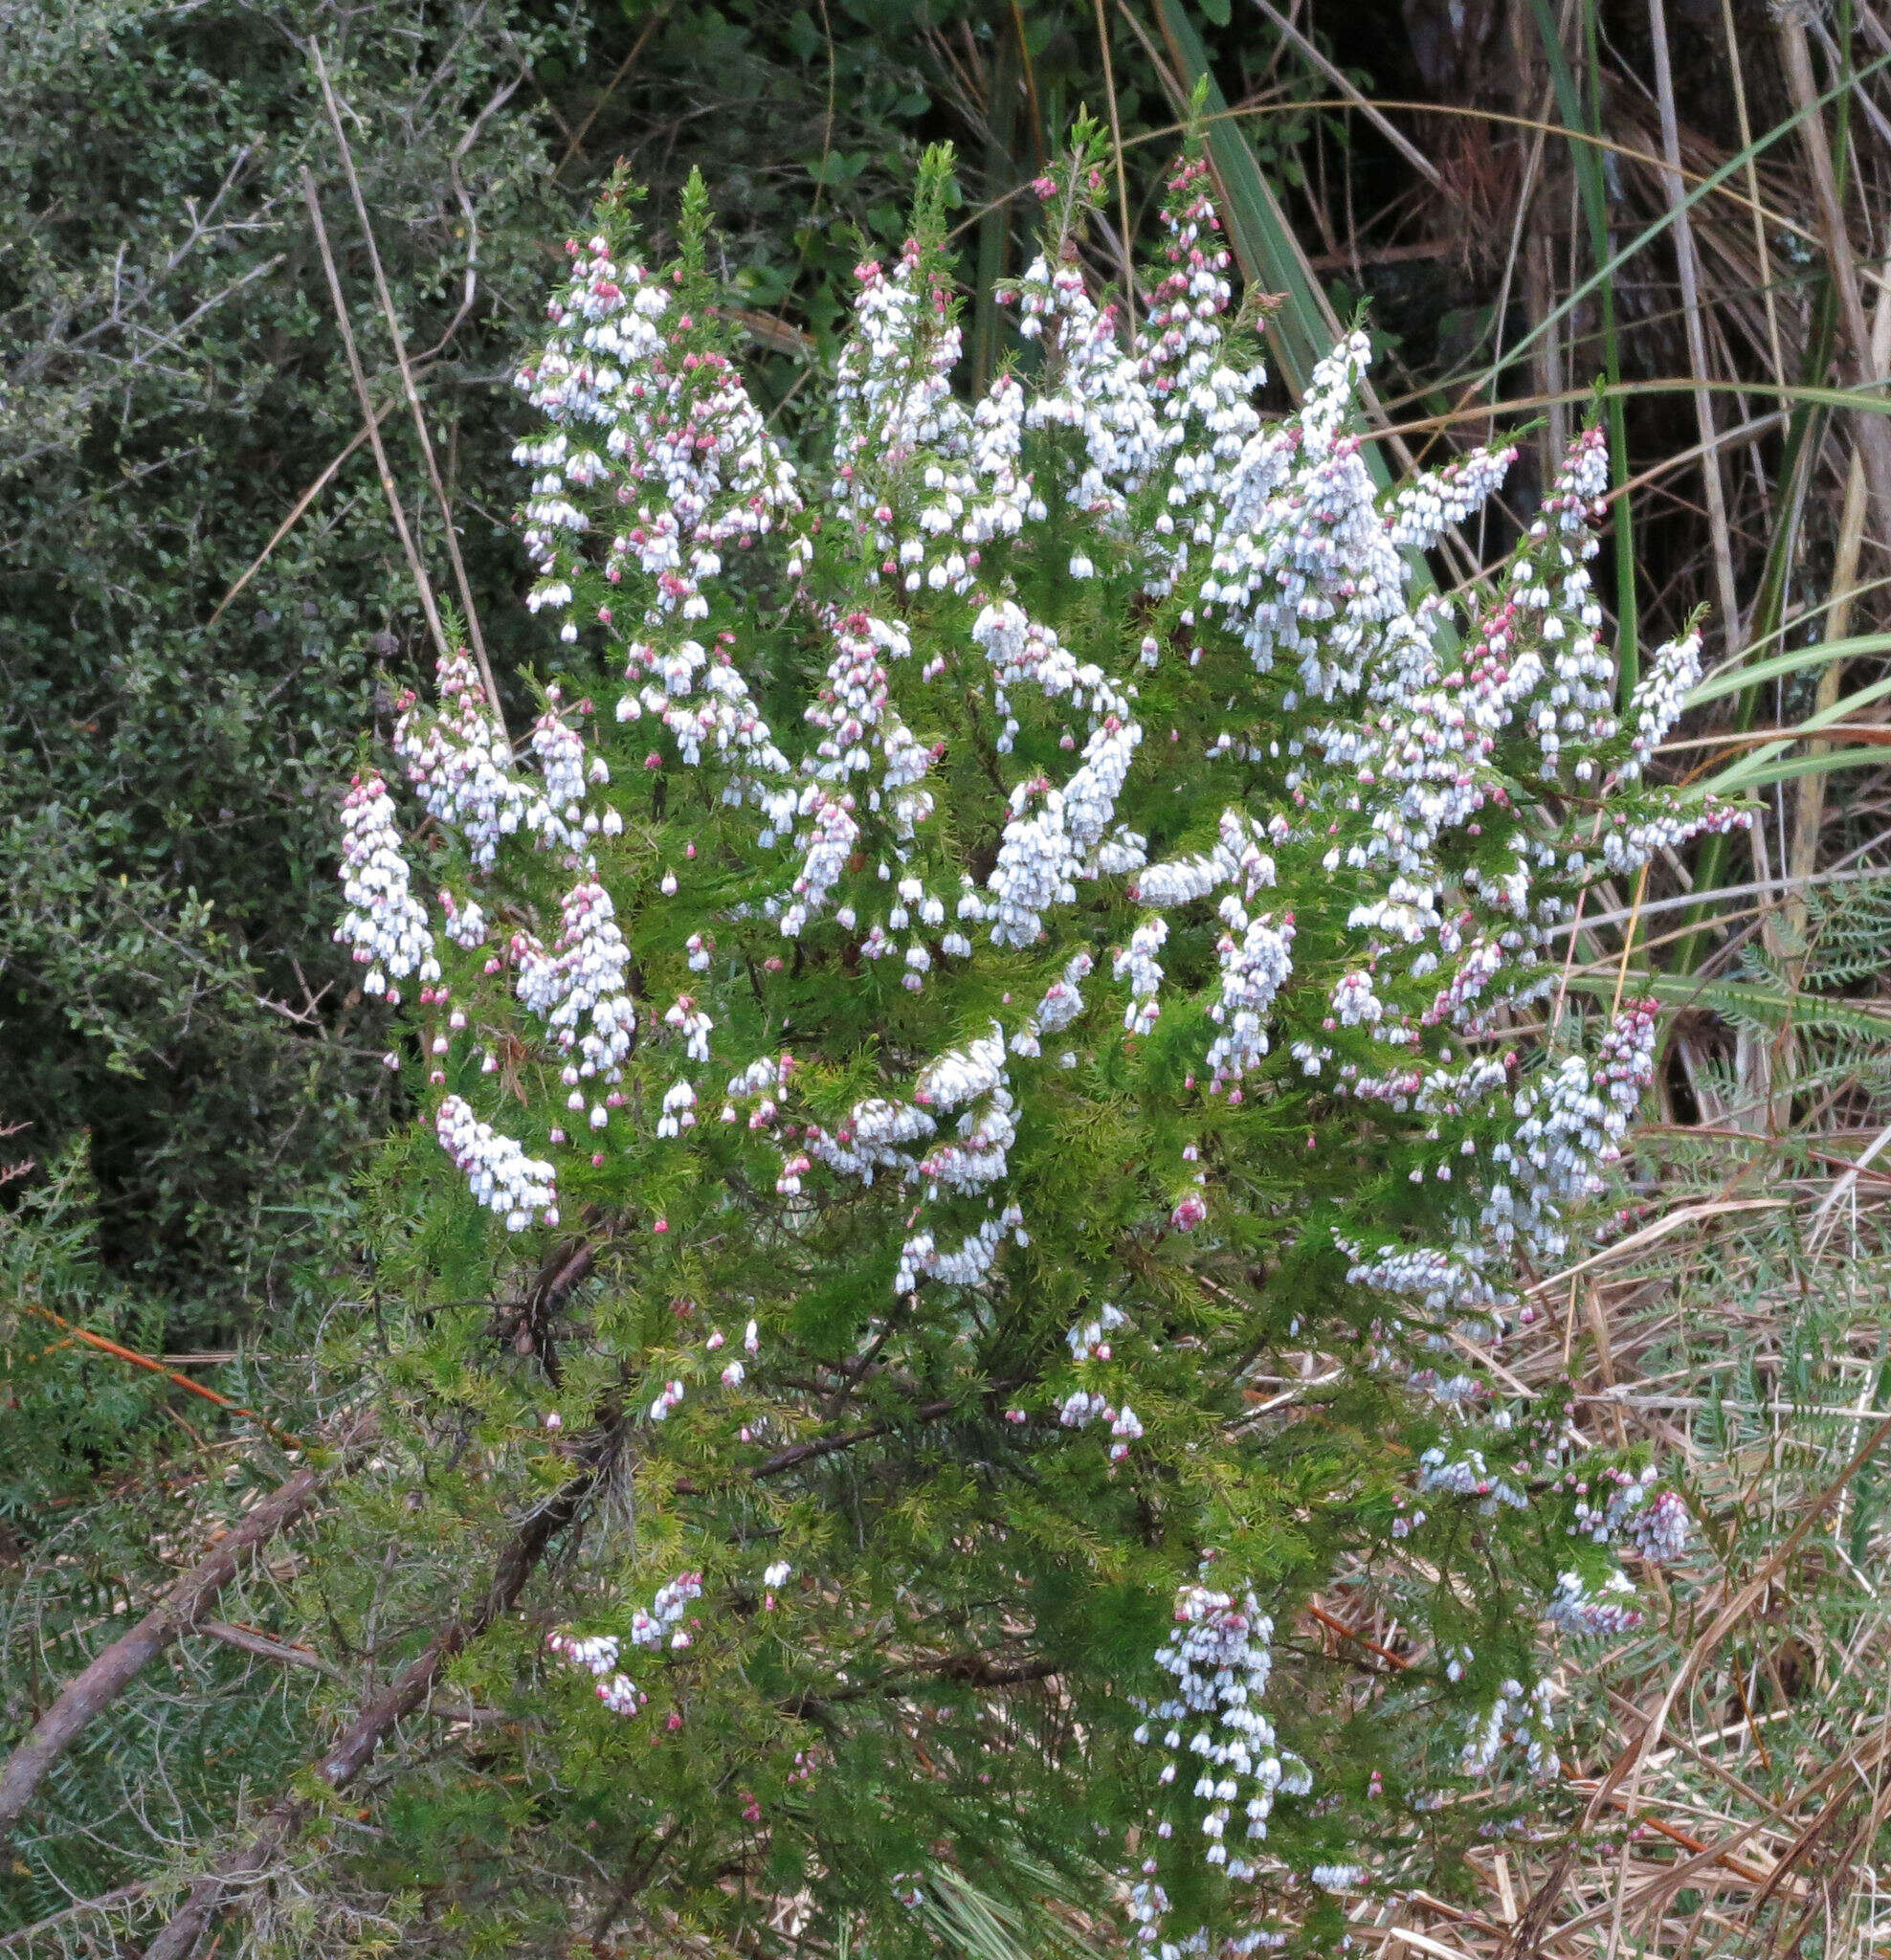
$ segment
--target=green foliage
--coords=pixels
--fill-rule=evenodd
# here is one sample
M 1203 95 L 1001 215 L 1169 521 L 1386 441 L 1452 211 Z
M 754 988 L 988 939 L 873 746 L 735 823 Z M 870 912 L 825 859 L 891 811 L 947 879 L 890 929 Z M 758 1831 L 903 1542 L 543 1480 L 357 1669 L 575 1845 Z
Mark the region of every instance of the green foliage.
M 82 1139 L 0 1218 L 0 1737 L 10 1748 L 58 1688 L 136 1618 L 211 1526 L 232 1523 L 270 1471 L 255 1460 L 240 1464 L 199 1451 L 198 1428 L 216 1414 L 207 1402 L 180 1396 L 195 1414 L 171 1407 L 167 1383 L 80 1345 L 74 1325 L 136 1349 L 160 1345 L 162 1310 L 105 1273 L 98 1257 L 98 1203 Z M 112 1704 L 41 1786 L 31 1819 L 35 1845 L 58 1847 L 0 1880 L 8 1919 L 29 1922 L 77 1895 L 104 1890 L 151 1863 L 153 1843 L 198 1835 L 221 1823 L 234 1772 L 268 1780 L 287 1775 L 300 1752 L 312 1677 L 210 1643 L 175 1648 L 151 1669 L 143 1693 Z M 280 1612 L 278 1580 L 266 1566 L 225 1592 L 219 1610 L 239 1621 Z M 281 1375 L 269 1385 L 279 1406 L 291 1401 Z M 257 1392 L 268 1377 L 245 1370 Z
M 98 1464 L 106 1459 L 127 1468 L 150 1458 L 165 1427 L 163 1398 L 146 1376 L 121 1369 L 102 1375 L 85 1348 L 63 1331 L 59 1321 L 81 1321 L 90 1330 L 136 1347 L 153 1333 L 151 1310 L 111 1289 L 100 1270 L 97 1253 L 97 1197 L 82 1138 L 20 1196 L 16 1210 L 0 1215 L 0 1368 L 9 1391 L 0 1411 L 0 1529 L 16 1552 L 47 1512 L 87 1502 Z
M 357 455 L 235 598 L 226 596 L 361 425 L 313 259 L 298 173 L 311 166 L 334 209 L 340 168 L 300 36 L 327 30 L 325 10 L 185 9 L 90 0 L 15 21 L 0 90 L 0 357 L 9 375 L 8 520 L 0 551 L 7 724 L 0 792 L 1 1109 L 33 1126 L 14 1147 L 45 1157 L 82 1127 L 93 1131 L 102 1252 L 114 1271 L 152 1288 L 186 1344 L 227 1337 L 236 1318 L 292 1298 L 291 1263 L 344 1212 L 355 1150 L 387 1111 L 376 1036 L 329 948 L 325 786 L 375 703 L 377 664 L 403 665 L 416 637 L 414 599 L 364 457 Z M 463 10 L 383 24 L 342 51 L 338 81 L 358 121 L 362 167 L 411 346 L 438 349 L 424 363 L 430 411 L 468 513 L 491 508 L 506 403 L 479 375 L 516 325 L 525 240 L 547 222 L 540 136 L 515 105 L 471 125 L 457 105 L 515 92 L 519 61 L 560 43 Z M 506 592 L 513 561 L 490 516 L 469 516 L 478 578 L 488 600 Z M 377 371 L 390 356 L 359 284 L 355 326 Z M 409 469 L 398 421 L 389 438 Z

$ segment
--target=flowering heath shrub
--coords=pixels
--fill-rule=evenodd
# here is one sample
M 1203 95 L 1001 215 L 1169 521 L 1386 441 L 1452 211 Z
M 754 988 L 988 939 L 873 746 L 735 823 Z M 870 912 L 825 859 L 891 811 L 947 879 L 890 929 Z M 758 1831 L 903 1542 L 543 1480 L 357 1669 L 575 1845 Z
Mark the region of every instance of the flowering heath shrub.
M 928 158 L 905 251 L 865 266 L 816 455 L 790 458 L 750 400 L 716 301 L 697 186 L 673 265 L 643 263 L 618 196 L 579 241 L 517 385 L 535 412 L 523 525 L 554 681 L 515 746 L 456 655 L 347 796 L 344 937 L 419 1036 L 425 1140 L 399 1188 L 432 1238 L 500 1292 L 583 1257 L 586 1277 L 507 1350 L 480 1346 L 484 1307 L 440 1307 L 461 1371 L 431 1392 L 478 1400 L 503 1458 L 555 1465 L 587 1424 L 625 1430 L 628 1493 L 590 1526 L 584 1560 L 538 1595 L 518 1676 L 559 1713 L 531 1781 L 639 1879 L 636 1908 L 711 1929 L 846 1922 L 873 1953 L 921 1944 L 926 1869 L 948 1861 L 1002 1892 L 1027 1861 L 1092 1875 L 1091 1911 L 1138 1951 L 1239 1953 L 1330 1936 L 1348 1890 L 1423 1880 L 1557 1751 L 1546 1656 L 1634 1621 L 1638 1566 L 1685 1550 L 1685 1505 L 1637 1466 L 1572 1462 L 1553 1405 L 1509 1406 L 1489 1368 L 1528 1275 L 1553 1268 L 1619 1148 L 1654 1063 L 1653 1010 L 1591 1015 L 1559 984 L 1578 897 L 1734 812 L 1646 784 L 1642 770 L 1697 670 L 1694 638 L 1662 648 L 1624 703 L 1590 578 L 1604 449 L 1584 434 L 1506 560 L 1457 604 L 1429 588 L 1423 555 L 1502 481 L 1507 451 L 1375 489 L 1353 413 L 1368 339 L 1345 338 L 1285 419 L 1256 407 L 1262 368 L 1198 158 L 1182 157 L 1134 308 L 1094 291 L 1079 247 L 1103 177 L 1083 127 L 1042 198 L 1042 254 L 1006 293 L 1022 350 L 979 400 L 965 397 L 944 241 L 947 160 Z M 1376 1675 L 1302 1614 L 1316 1592 L 1329 1622 L 1396 1617 L 1403 1670 Z

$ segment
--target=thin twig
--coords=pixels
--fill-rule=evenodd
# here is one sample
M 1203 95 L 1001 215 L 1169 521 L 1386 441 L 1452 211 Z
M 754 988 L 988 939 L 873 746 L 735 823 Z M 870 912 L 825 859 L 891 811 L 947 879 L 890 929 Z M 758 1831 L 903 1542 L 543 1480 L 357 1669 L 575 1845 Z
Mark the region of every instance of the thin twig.
M 103 1894 L 79 1900 L 0 1938 L 0 1951 L 26 1950 L 26 1944 L 41 1933 L 93 1912 L 102 1915 L 122 1906 L 135 1903 L 150 1890 L 150 1881 L 139 1881 L 116 1888 Z
M 259 1658 L 318 1672 L 332 1679 L 341 1680 L 346 1678 L 343 1670 L 311 1650 L 283 1642 L 234 1623 L 207 1618 L 196 1621 L 194 1631 L 217 1641 Z
M 37 1302 L 23 1299 L 17 1303 L 21 1309 L 48 1321 L 83 1345 L 146 1370 L 160 1374 L 174 1385 L 236 1414 L 256 1422 L 286 1447 L 300 1448 L 300 1441 L 258 1413 L 167 1367 L 162 1361 L 78 1325 Z
M 1662 177 L 1674 226 L 1674 243 L 1690 364 L 1697 383 L 1703 382 L 1709 371 L 1701 304 L 1699 263 L 1684 178 L 1680 171 L 1680 150 L 1663 0 L 1647 0 L 1664 159 Z M 1720 606 L 1722 643 L 1729 657 L 1737 651 L 1741 620 L 1732 567 L 1728 518 L 1711 398 L 1704 386 L 1696 386 L 1695 408 L 1702 450 L 1702 474 Z
M 368 438 L 365 426 L 331 461 L 297 501 L 261 550 L 230 589 L 210 616 L 207 626 L 213 626 L 261 569 L 280 544 L 322 492 Z M 390 402 L 376 412 L 377 419 L 385 419 L 394 405 Z
M 552 173 L 554 180 L 577 153 L 597 117 L 629 74 L 650 39 L 668 17 L 671 8 L 667 0 L 643 26 L 632 47 L 570 139 Z
M 1400 154 L 1436 190 L 1443 190 L 1443 177 L 1435 164 L 1398 129 L 1371 100 L 1358 90 L 1298 27 L 1267 0 L 1255 0 L 1255 5 L 1321 75 L 1342 92 L 1350 105 L 1358 109 Z
M 1095 13 L 1102 66 L 1118 192 L 1120 218 L 1120 249 L 1123 284 L 1124 305 L 1131 329 L 1135 324 L 1135 285 L 1132 251 L 1132 233 L 1121 122 L 1114 81 L 1112 54 L 1105 0 L 1095 0 Z

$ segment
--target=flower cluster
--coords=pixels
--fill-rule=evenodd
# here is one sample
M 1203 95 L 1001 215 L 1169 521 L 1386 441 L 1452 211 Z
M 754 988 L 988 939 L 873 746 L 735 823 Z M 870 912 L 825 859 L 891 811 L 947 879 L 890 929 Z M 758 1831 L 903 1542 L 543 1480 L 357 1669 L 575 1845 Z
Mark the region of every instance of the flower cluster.
M 453 648 L 439 664 L 436 680 L 437 711 L 428 714 L 412 692 L 403 695 L 393 746 L 407 767 L 407 779 L 430 814 L 459 833 L 474 865 L 484 872 L 495 864 L 501 839 L 521 830 L 542 831 L 550 813 L 546 798 L 514 771 L 510 746 L 488 703 L 481 679 L 464 648 Z
M 617 528 L 609 541 L 605 576 L 615 586 L 633 567 L 649 583 L 645 615 L 651 624 L 706 617 L 705 585 L 723 572 L 724 552 L 750 547 L 801 505 L 793 471 L 779 452 L 726 353 L 712 345 L 693 345 L 699 324 L 641 264 L 618 258 L 609 238 L 601 234 L 569 247 L 572 279 L 548 310 L 556 330 L 536 362 L 520 371 L 518 386 L 553 425 L 553 434 L 519 445 L 514 458 L 538 471 L 525 511 L 524 538 L 541 576 L 529 601 L 534 611 L 569 604 L 576 544 L 593 529 L 577 497 L 608 488 Z M 567 618 L 566 637 L 576 641 L 576 622 Z
M 546 1649 L 568 1664 L 588 1671 L 597 1680 L 596 1693 L 600 1702 L 614 1714 L 629 1715 L 636 1714 L 648 1699 L 632 1679 L 617 1668 L 622 1644 L 616 1637 L 609 1635 L 579 1637 L 554 1632 L 546 1636 Z
M 580 1108 L 585 1101 L 574 1085 L 582 1079 L 599 1076 L 612 1082 L 618 1080 L 636 1027 L 635 1011 L 626 990 L 629 948 L 617 924 L 610 894 L 591 877 L 586 879 L 560 898 L 562 930 L 549 952 L 524 933 L 515 936 L 513 947 L 518 999 L 546 1022 L 557 1049 L 574 1059 L 564 1072 L 575 1099 L 568 1106 Z
M 1134 1739 L 1166 1753 L 1157 1786 L 1167 1787 L 1192 1771 L 1186 1815 L 1207 1843 L 1203 1859 L 1235 1880 L 1251 1876 L 1254 1868 L 1246 1848 L 1268 1837 L 1268 1819 L 1279 1795 L 1304 1795 L 1313 1786 L 1307 1766 L 1278 1745 L 1273 1726 L 1258 1707 L 1272 1670 L 1272 1624 L 1250 1591 L 1239 1598 L 1196 1583 L 1179 1591 L 1174 1607 L 1175 1630 L 1156 1657 L 1157 1667 L 1174 1678 L 1173 1693 L 1147 1709 Z M 1139 1940 L 1165 1956 L 1170 1946 L 1160 1939 L 1168 1902 L 1149 1861 L 1130 1902 Z M 1173 1836 L 1174 1818 L 1164 1814 L 1154 1825 L 1158 1839 Z M 1238 1809 L 1241 1827 L 1233 1852 L 1226 1839 Z
M 1616 1468 L 1604 1469 L 1591 1480 L 1568 1479 L 1577 1493 L 1570 1534 L 1585 1536 L 1599 1546 L 1626 1542 L 1639 1557 L 1652 1564 L 1669 1564 L 1685 1554 L 1692 1530 L 1685 1503 L 1675 1490 L 1657 1488 L 1658 1474 L 1652 1466 L 1637 1474 Z
M 1546 1609 L 1546 1617 L 1560 1630 L 1577 1637 L 1604 1637 L 1633 1630 L 1642 1620 L 1635 1587 L 1624 1572 L 1612 1571 L 1599 1588 L 1592 1588 L 1578 1572 L 1564 1572 Z
M 634 1715 L 648 1703 L 648 1694 L 618 1667 L 624 1643 L 617 1636 L 608 1634 L 581 1637 L 555 1631 L 546 1636 L 545 1647 L 567 1664 L 587 1670 L 597 1680 L 596 1697 L 612 1714 Z M 703 1575 L 691 1571 L 679 1575 L 658 1590 L 649 1610 L 639 1609 L 632 1618 L 629 1639 L 635 1646 L 681 1651 L 692 1645 L 694 1620 L 684 1626 L 690 1605 L 702 1596 Z
M 440 1101 L 434 1125 L 441 1147 L 466 1178 L 475 1200 L 502 1218 L 510 1231 L 519 1232 L 535 1221 L 553 1226 L 559 1222 L 554 1167 L 549 1163 L 529 1157 L 517 1142 L 478 1118 L 464 1099 L 453 1094 Z
M 652 1647 L 667 1644 L 678 1651 L 691 1644 L 690 1633 L 680 1625 L 691 1603 L 702 1595 L 703 1582 L 701 1572 L 685 1572 L 658 1589 L 648 1611 L 639 1610 L 632 1618 L 631 1638 L 637 1645 Z
M 1462 1772 L 1473 1777 L 1486 1775 L 1506 1744 L 1520 1750 L 1530 1774 L 1543 1781 L 1560 1774 L 1561 1759 L 1551 1740 L 1553 1689 L 1546 1679 L 1528 1689 L 1515 1678 L 1503 1680 L 1489 1706 L 1469 1724 L 1470 1733 L 1459 1753 Z M 1556 1599 L 1565 1597 L 1560 1588 Z
M 365 992 L 384 995 L 392 1006 L 400 1003 L 400 990 L 389 983 L 417 974 L 424 983 L 441 977 L 426 909 L 413 893 L 397 813 L 381 776 L 371 773 L 355 778 L 343 805 L 342 893 L 347 909 L 334 935 L 336 942 L 353 947 L 353 958 L 370 969 L 363 983 Z

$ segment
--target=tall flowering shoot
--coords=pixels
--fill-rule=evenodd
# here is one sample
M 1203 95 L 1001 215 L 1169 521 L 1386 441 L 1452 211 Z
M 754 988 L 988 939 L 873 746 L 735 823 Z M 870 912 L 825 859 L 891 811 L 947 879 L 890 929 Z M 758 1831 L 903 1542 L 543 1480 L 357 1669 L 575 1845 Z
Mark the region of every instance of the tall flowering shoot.
M 400 769 L 351 793 L 347 935 L 386 977 L 415 975 L 426 1133 L 408 1161 L 487 1265 L 478 1286 L 442 1278 L 428 1338 L 479 1351 L 491 1297 L 519 1293 L 539 1316 L 478 1366 L 520 1478 L 585 1434 L 629 1434 L 633 1502 L 605 1511 L 516 1663 L 567 1712 L 544 1792 L 606 1870 L 657 1859 L 646 1896 L 735 1936 L 769 1886 L 879 1925 L 886 1951 L 922 1937 L 908 1904 L 943 1860 L 1012 1885 L 1034 1861 L 1116 1868 L 1125 1941 L 1163 1955 L 1324 1940 L 1349 1888 L 1399 1883 L 1486 1813 L 1437 1796 L 1554 1765 L 1546 1655 L 1628 1622 L 1640 1564 L 1685 1550 L 1685 1507 L 1638 1465 L 1575 1466 L 1548 1409 L 1508 1407 L 1486 1357 L 1603 1185 L 1654 1066 L 1653 1010 L 1547 1013 L 1579 896 L 1735 812 L 1647 784 L 1643 772 L 1694 672 L 1695 641 L 1664 648 L 1622 711 L 1590 569 L 1604 453 L 1584 434 L 1507 558 L 1458 606 L 1429 589 L 1423 554 L 1502 481 L 1508 451 L 1376 486 L 1354 412 L 1369 343 L 1348 334 L 1286 417 L 1261 412 L 1262 365 L 1197 155 L 1178 162 L 1136 304 L 1099 293 L 1085 264 L 1101 152 L 1087 125 L 1041 193 L 1042 252 L 1006 291 L 1015 353 L 980 397 L 968 397 L 944 242 L 948 160 L 929 157 L 904 248 L 860 268 L 858 306 L 813 453 L 790 457 L 745 390 L 692 189 L 673 264 L 645 264 L 615 196 L 579 241 L 518 386 L 535 412 L 523 526 L 553 677 L 514 752 L 456 655 L 396 736 Z M 1299 1617 L 1331 1588 L 1409 1630 L 1400 1701 L 1374 1702 Z M 389 810 L 429 825 L 404 857 Z

